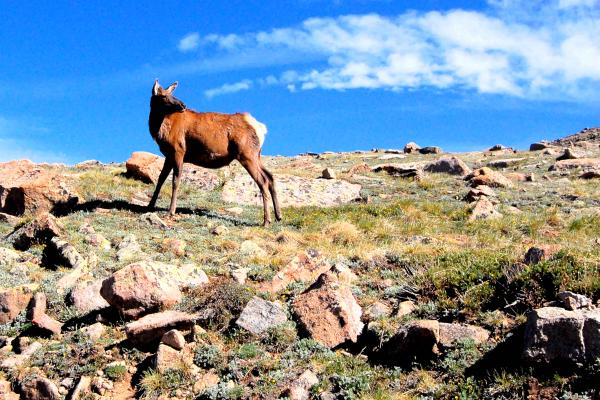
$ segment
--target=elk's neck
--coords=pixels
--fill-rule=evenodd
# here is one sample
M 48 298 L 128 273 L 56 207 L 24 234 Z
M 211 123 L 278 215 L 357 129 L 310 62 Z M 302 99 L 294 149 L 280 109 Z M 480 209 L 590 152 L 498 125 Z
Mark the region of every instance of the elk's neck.
M 163 112 L 158 112 L 152 109 L 151 109 L 149 114 L 149 118 L 148 122 L 149 126 L 149 130 L 153 138 L 157 138 L 161 130 L 161 127 L 166 116 Z

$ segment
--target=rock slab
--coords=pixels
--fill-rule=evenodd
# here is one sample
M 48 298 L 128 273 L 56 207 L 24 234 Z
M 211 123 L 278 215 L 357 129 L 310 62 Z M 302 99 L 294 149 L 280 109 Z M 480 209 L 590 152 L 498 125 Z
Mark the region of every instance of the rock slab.
M 273 302 L 267 301 L 255 296 L 248 303 L 243 310 L 240 316 L 236 322 L 237 325 L 257 335 L 261 334 L 271 328 L 281 324 L 287 321 L 287 315 L 279 304 Z

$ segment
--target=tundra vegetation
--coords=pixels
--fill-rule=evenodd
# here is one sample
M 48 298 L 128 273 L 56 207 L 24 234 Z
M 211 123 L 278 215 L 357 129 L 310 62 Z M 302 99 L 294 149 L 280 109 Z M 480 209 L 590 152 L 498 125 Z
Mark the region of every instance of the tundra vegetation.
M 31 212 L 0 218 L 0 298 L 2 310 L 17 309 L 0 326 L 0 395 L 29 397 L 34 389 L 50 398 L 163 399 L 272 399 L 276 398 L 347 399 L 591 399 L 598 398 L 600 331 L 595 304 L 600 298 L 600 180 L 592 174 L 600 169 L 600 147 L 596 138 L 577 141 L 577 136 L 569 142 L 543 143 L 541 150 L 513 152 L 509 149 L 452 154 L 464 163 L 467 171 L 450 160 L 452 174 L 428 166 L 449 154 L 373 151 L 300 155 L 295 157 L 263 156 L 263 163 L 275 175 L 285 218 L 265 229 L 258 222 L 263 211 L 257 186 L 235 186 L 245 171 L 236 163 L 211 172 L 212 189 L 199 190 L 205 169 L 181 179 L 176 216 L 168 215 L 168 196 L 159 196 L 155 212 L 148 215 L 146 207 L 155 187 L 128 174 L 124 163 L 35 166 L 63 178 L 67 189 L 79 199 L 77 205 L 52 209 L 61 230 L 55 235 L 39 228 L 32 234 L 41 236 L 15 250 L 15 232 L 31 226 L 42 215 Z M 338 180 L 361 186 L 356 200 L 322 207 L 316 205 L 321 194 L 305 188 Z M 572 316 L 574 322 L 552 337 L 551 318 L 538 313 L 546 334 L 564 350 L 549 350 L 528 324 L 539 309 Z M 583 296 L 571 312 L 558 295 L 566 290 Z M 579 154 L 579 166 L 556 160 L 567 146 Z M 222 199 L 242 198 L 253 189 L 254 201 L 233 203 Z M 26 303 L 35 293 L 45 293 L 45 311 L 37 294 L 33 306 Z M 149 317 L 158 316 L 152 328 L 140 327 Z M 135 272 L 120 280 L 118 273 L 126 267 Z M 290 187 L 298 182 L 288 176 L 304 178 L 307 186 Z M 585 334 L 585 348 L 573 342 Z M 285 206 L 291 192 L 297 204 Z M 336 315 L 338 326 L 328 318 L 330 312 Z M 108 303 L 91 306 L 98 299 Z

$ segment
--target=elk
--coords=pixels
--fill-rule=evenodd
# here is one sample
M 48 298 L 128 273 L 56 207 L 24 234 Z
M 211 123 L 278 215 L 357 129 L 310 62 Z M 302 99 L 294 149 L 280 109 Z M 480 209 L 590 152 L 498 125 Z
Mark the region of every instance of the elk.
M 271 223 L 267 192 L 271 195 L 276 219 L 281 221 L 281 214 L 273 176 L 263 165 L 261 159 L 261 149 L 267 130 L 266 126 L 255 119 L 248 113 L 225 114 L 212 112 L 197 112 L 186 108 L 185 104 L 173 96 L 173 92 L 177 86 L 177 81 L 164 90 L 156 79 L 152 89 L 149 118 L 149 130 L 165 158 L 164 164 L 148 207 L 150 210 L 154 208 L 162 186 L 168 175 L 173 169 L 173 181 L 169 215 L 175 215 L 177 196 L 184 163 L 191 163 L 201 167 L 215 169 L 229 165 L 233 160 L 237 160 L 246 170 L 257 184 L 263 199 L 264 227 Z

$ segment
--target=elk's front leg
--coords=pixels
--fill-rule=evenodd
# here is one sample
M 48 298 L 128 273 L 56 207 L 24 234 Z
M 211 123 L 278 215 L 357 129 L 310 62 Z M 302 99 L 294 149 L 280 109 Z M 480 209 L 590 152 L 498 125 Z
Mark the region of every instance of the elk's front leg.
M 170 158 L 165 158 L 165 161 L 157 182 L 157 184 L 153 195 L 148 205 L 148 209 L 153 210 L 156 204 L 161 188 L 169 174 L 173 168 L 173 163 L 168 159 Z
M 170 205 L 169 209 L 169 213 L 171 216 L 175 215 L 177 198 L 180 181 L 183 169 L 183 155 L 180 156 L 176 155 L 175 160 L 173 167 L 173 179 L 172 196 Z

